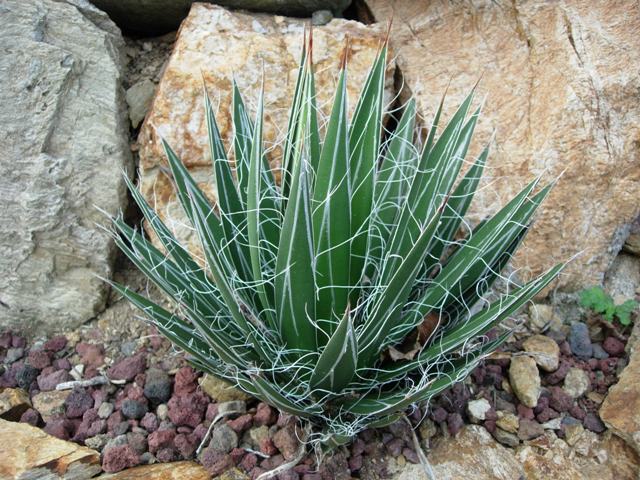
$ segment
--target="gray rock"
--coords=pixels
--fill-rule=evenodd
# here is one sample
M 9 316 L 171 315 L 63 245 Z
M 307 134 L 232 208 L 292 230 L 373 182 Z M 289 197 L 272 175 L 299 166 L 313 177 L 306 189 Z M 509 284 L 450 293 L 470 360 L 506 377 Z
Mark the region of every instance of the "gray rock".
M 116 436 L 107 442 L 104 446 L 105 450 L 116 446 L 120 446 L 125 445 L 128 443 L 127 437 L 125 434 L 121 434 Z
M 234 431 L 226 424 L 222 424 L 221 426 L 215 427 L 211 435 L 209 446 L 214 451 L 221 453 L 227 453 L 229 452 L 238 445 L 238 437 L 235 431 Z
M 127 418 L 132 419 L 141 419 L 148 411 L 147 406 L 143 403 L 137 400 L 127 399 L 122 404 L 121 410 L 123 415 Z
M 485 420 L 486 414 L 491 408 L 490 403 L 486 399 L 482 398 L 481 399 L 470 401 L 467 405 L 467 413 L 470 420 L 474 423 L 478 423 Z
M 155 404 L 162 403 L 168 401 L 171 395 L 171 381 L 168 374 L 162 370 L 155 368 L 150 368 L 146 374 L 144 392 L 145 397 Z
M 333 13 L 329 10 L 320 10 L 313 12 L 311 21 L 314 26 L 320 26 L 324 25 L 328 23 L 333 19 Z
M 112 403 L 108 402 L 103 402 L 98 409 L 98 414 L 99 418 L 106 419 L 112 414 L 114 410 L 114 406 Z
M 98 434 L 98 435 L 85 439 L 85 445 L 90 448 L 96 450 L 100 451 L 107 445 L 110 440 L 110 436 L 107 434 Z
M 137 128 L 144 118 L 151 104 L 156 87 L 152 81 L 148 79 L 144 79 L 128 89 L 126 93 L 126 101 L 129 107 L 129 117 L 133 128 Z
M 604 350 L 601 344 L 597 343 L 592 345 L 593 349 L 593 350 L 592 354 L 594 358 L 599 359 L 604 359 L 609 358 L 609 354 Z
M 159 35 L 177 29 L 183 19 L 187 16 L 190 6 L 195 0 L 91 0 L 94 5 L 108 13 L 111 18 L 125 31 L 150 36 Z M 351 0 L 216 0 L 216 4 L 227 7 L 292 16 L 310 16 L 313 12 L 323 9 L 328 9 L 336 13 L 341 13 L 344 8 L 348 6 Z
M 589 335 L 589 331 L 587 325 L 581 322 L 572 323 L 568 337 L 568 341 L 573 354 L 581 358 L 586 359 L 591 358 L 593 353 L 593 347 Z
M 20 347 L 16 348 L 11 348 L 7 350 L 6 355 L 4 361 L 6 364 L 10 364 L 22 358 L 24 354 L 24 349 Z
M 604 286 L 605 290 L 611 295 L 616 304 L 620 304 L 627 300 L 635 298 L 636 290 L 640 284 L 640 257 L 624 253 L 620 253 L 614 260 L 605 277 Z
M 0 158 L 0 189 L 3 201 L 0 218 L 3 227 L 0 231 L 0 297 L 0 328 L 16 329 L 38 334 L 70 330 L 93 317 L 104 308 L 108 286 L 97 276 L 109 278 L 112 270 L 114 245 L 108 234 L 96 227 L 106 219 L 93 205 L 112 215 L 125 207 L 127 196 L 121 172 L 132 167 L 124 100 L 121 83 L 123 40 L 110 18 L 85 1 L 23 0 L 3 0 L 2 5 L 2 28 L 0 34 L 3 52 L 0 58 L 0 139 L 3 154 Z
M 500 443 L 507 446 L 511 447 L 515 447 L 519 445 L 520 441 L 517 435 L 513 434 L 514 433 L 507 432 L 497 427 L 493 433 L 494 438 Z
M 218 414 L 222 415 L 237 414 L 242 414 L 246 412 L 246 402 L 239 400 L 232 401 L 224 402 L 218 404 Z

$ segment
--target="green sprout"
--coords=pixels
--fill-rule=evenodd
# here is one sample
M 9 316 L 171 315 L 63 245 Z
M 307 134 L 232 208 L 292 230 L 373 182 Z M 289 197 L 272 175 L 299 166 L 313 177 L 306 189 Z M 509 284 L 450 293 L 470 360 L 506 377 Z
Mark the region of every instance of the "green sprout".
M 585 289 L 580 292 L 580 305 L 585 308 L 589 309 L 596 313 L 600 314 L 611 324 L 616 318 L 621 325 L 626 326 L 631 325 L 631 315 L 637 308 L 639 304 L 635 300 L 629 299 L 620 304 L 616 304 L 611 296 L 604 291 L 600 286 L 594 286 L 589 288 Z

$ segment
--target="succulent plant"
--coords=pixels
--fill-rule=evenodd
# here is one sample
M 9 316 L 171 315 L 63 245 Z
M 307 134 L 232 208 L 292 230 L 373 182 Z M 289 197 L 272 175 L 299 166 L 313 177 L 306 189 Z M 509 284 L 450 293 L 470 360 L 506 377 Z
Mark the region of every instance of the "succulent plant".
M 113 219 L 115 241 L 133 263 L 168 295 L 175 307 L 170 311 L 116 282 L 112 286 L 148 316 L 163 335 L 186 353 L 189 361 L 200 370 L 229 381 L 247 393 L 313 425 L 308 441 L 331 446 L 348 442 L 358 431 L 395 422 L 409 407 L 423 403 L 467 375 L 479 361 L 500 346 L 510 333 L 499 324 L 549 284 L 562 269 L 561 264 L 522 286 L 508 283 L 493 303 L 485 298 L 532 224 L 532 216 L 551 188 L 535 179 L 492 217 L 471 228 L 464 219 L 478 186 L 488 154 L 488 147 L 464 170 L 463 165 L 481 109 L 472 110 L 473 90 L 438 134 L 442 103 L 425 138 L 416 138 L 416 103 L 408 101 L 394 131 L 385 133 L 384 82 L 388 47 L 383 41 L 352 116 L 348 119 L 345 54 L 340 68 L 332 110 L 325 123 L 318 120 L 310 42 L 305 41 L 284 142 L 281 146 L 280 182 L 276 182 L 263 147 L 263 102 L 260 94 L 255 121 L 251 120 L 236 83 L 233 87 L 233 158 L 228 158 L 206 90 L 204 102 L 217 196 L 216 206 L 207 198 L 168 143 L 163 143 L 178 198 L 201 243 L 205 261 L 197 261 L 175 237 L 130 181 L 129 187 L 160 247 L 156 247 L 141 231 L 126 224 L 121 216 Z

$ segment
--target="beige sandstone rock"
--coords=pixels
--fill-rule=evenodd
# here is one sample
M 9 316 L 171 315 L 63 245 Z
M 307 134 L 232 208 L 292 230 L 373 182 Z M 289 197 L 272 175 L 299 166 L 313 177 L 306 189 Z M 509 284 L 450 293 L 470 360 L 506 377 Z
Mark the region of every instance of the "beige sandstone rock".
M 599 414 L 604 423 L 615 433 L 624 439 L 640 453 L 640 324 L 636 324 L 634 328 L 634 334 L 631 339 L 636 344 L 628 347 L 632 351 L 629 363 L 623 371 L 617 384 L 611 387 L 600 409 Z
M 546 179 L 553 178 L 565 172 L 547 201 L 515 262 L 524 274 L 536 274 L 556 263 L 583 251 L 560 278 L 559 286 L 569 289 L 598 283 L 624 241 L 629 224 L 638 216 L 640 189 L 640 104 L 637 100 L 640 72 L 631 66 L 640 64 L 640 9 L 637 3 L 621 0 L 606 2 L 519 0 L 483 0 L 468 2 L 401 0 L 366 0 L 376 21 L 384 22 L 393 15 L 391 44 L 397 54 L 397 65 L 404 77 L 406 96 L 413 94 L 429 122 L 449 82 L 445 119 L 480 78 L 479 98 L 487 97 L 473 155 L 496 133 L 486 173 L 493 181 L 479 192 L 473 217 L 477 220 L 494 211 L 532 178 L 547 171 Z
M 559 356 L 560 352 L 558 344 L 552 339 L 546 336 L 540 335 L 535 335 L 526 339 L 523 344 L 523 349 L 532 356 L 540 368 L 548 372 L 553 372 L 559 367 Z
M 213 399 L 219 403 L 237 400 L 246 400 L 250 398 L 247 394 L 237 388 L 236 388 L 229 383 L 205 373 L 199 380 L 199 384 L 203 391 Z
M 106 474 L 102 475 L 97 479 L 104 480 L 181 480 L 185 479 L 194 480 L 209 480 L 211 476 L 202 465 L 192 461 L 180 461 L 182 462 L 162 463 L 137 467 L 119 472 L 115 474 Z
M 40 429 L 24 423 L 9 422 L 0 419 L 0 479 L 41 479 L 54 480 L 58 479 L 79 480 L 89 479 L 101 471 L 99 453 L 88 448 L 50 436 Z
M 512 358 L 509 370 L 509 380 L 512 388 L 515 394 L 523 405 L 531 408 L 535 407 L 539 398 L 541 389 L 541 382 L 538 370 L 534 359 L 525 355 L 520 355 Z
M 23 413 L 32 406 L 27 392 L 21 389 L 5 388 L 0 390 L 0 417 L 1 417 L 7 420 L 18 421 Z
M 143 125 L 139 139 L 140 146 L 141 188 L 146 198 L 178 236 L 195 252 L 199 251 L 198 242 L 185 225 L 185 217 L 173 192 L 171 184 L 160 168 L 166 165 L 159 138 L 164 137 L 181 157 L 195 178 L 213 199 L 212 171 L 204 117 L 202 81 L 204 77 L 214 105 L 218 106 L 217 121 L 226 146 L 230 146 L 232 132 L 230 108 L 232 89 L 231 79 L 234 75 L 252 113 L 260 86 L 263 68 L 265 75 L 265 147 L 271 147 L 281 141 L 286 130 L 288 113 L 302 45 L 304 22 L 275 16 L 232 13 L 215 5 L 195 4 L 181 28 L 174 50 L 166 68 L 151 109 Z M 342 50 L 347 35 L 350 41 L 348 91 L 352 110 L 384 33 L 383 26 L 369 27 L 353 21 L 335 20 L 325 26 L 313 29 L 313 55 L 316 66 L 316 83 L 319 107 L 328 116 Z M 387 76 L 388 100 L 392 99 L 393 67 L 391 63 Z M 272 167 L 279 167 L 278 147 L 270 153 Z
M 67 397 L 71 394 L 72 390 L 59 390 L 61 391 L 53 390 L 55 391 L 42 392 L 35 395 L 32 399 L 34 408 L 38 411 L 45 422 L 54 417 L 65 413 L 65 407 L 64 403 Z

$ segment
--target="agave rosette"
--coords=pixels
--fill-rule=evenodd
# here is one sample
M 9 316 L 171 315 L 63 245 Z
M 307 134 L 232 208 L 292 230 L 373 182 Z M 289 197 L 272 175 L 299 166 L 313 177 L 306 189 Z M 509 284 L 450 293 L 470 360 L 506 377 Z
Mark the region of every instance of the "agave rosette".
M 394 422 L 408 407 L 425 402 L 465 376 L 509 334 L 486 335 L 551 282 L 563 268 L 560 264 L 525 285 L 508 285 L 504 293 L 491 303 L 484 299 L 529 228 L 535 211 L 549 192 L 550 184 L 539 189 L 539 179 L 534 180 L 493 216 L 470 230 L 464 219 L 479 183 L 489 150 L 485 148 L 462 176 L 461 172 L 480 112 L 472 109 L 473 91 L 462 103 L 439 133 L 441 103 L 425 140 L 415 141 L 416 105 L 409 100 L 394 131 L 383 140 L 383 94 L 388 45 L 383 43 L 363 88 L 352 118 L 348 119 L 345 60 L 340 67 L 331 113 L 322 129 L 319 125 L 309 42 L 303 51 L 282 153 L 281 184 L 276 184 L 263 147 L 263 117 L 262 94 L 258 101 L 255 122 L 251 120 L 237 86 L 233 83 L 233 162 L 228 158 L 208 95 L 204 100 L 217 198 L 217 208 L 208 200 L 170 146 L 163 143 L 177 196 L 202 245 L 206 263 L 202 267 L 178 241 L 131 183 L 130 190 L 162 248 L 157 248 L 140 231 L 127 225 L 121 217 L 113 219 L 116 242 L 133 263 L 167 294 L 175 307 L 172 312 L 120 284 L 112 284 L 121 294 L 142 310 L 171 342 L 184 351 L 197 369 L 232 382 L 245 392 L 316 426 L 312 438 L 333 446 L 349 440 L 357 431 Z M 395 361 L 385 354 L 413 333 L 427 317 L 436 320 L 416 351 Z

